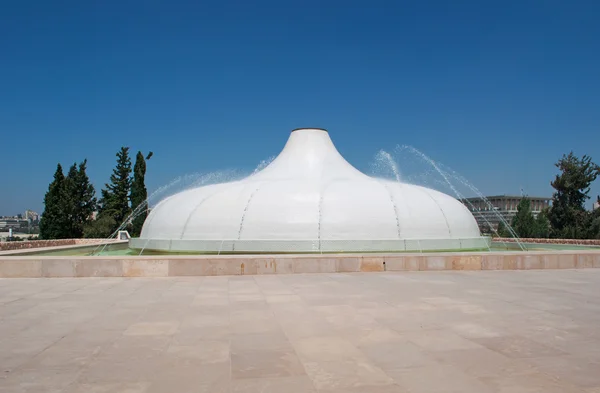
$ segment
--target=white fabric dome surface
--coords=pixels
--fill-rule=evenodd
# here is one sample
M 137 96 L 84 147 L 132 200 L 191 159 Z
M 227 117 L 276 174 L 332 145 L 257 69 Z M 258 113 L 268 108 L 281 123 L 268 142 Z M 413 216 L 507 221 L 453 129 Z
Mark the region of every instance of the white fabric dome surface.
M 163 200 L 151 211 L 144 224 L 140 238 L 130 239 L 130 248 L 179 252 L 191 251 L 204 252 L 331 252 L 484 249 L 489 247 L 489 238 L 481 237 L 477 223 L 467 208 L 455 198 L 428 188 L 367 176 L 356 169 L 343 158 L 333 144 L 327 131 L 319 129 L 299 129 L 292 132 L 282 152 L 263 170 L 242 180 L 200 187 L 181 192 Z

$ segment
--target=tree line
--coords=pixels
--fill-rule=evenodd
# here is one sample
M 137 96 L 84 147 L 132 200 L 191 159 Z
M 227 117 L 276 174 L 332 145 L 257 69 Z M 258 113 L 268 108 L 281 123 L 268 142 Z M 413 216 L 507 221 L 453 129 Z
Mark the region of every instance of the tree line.
M 139 212 L 136 218 L 127 223 L 123 229 L 128 230 L 132 236 L 139 236 L 144 221 L 148 213 L 146 201 L 147 197 L 147 190 L 145 185 L 146 163 L 152 156 L 152 151 L 146 157 L 139 150 L 136 156 L 132 174 L 131 160 L 129 156 L 129 147 L 122 147 L 116 155 L 117 163 L 110 176 L 110 180 L 101 191 L 101 198 L 97 199 L 95 189 L 91 183 L 86 172 L 87 166 L 87 159 L 78 164 L 74 163 L 65 176 L 61 164 L 57 165 L 53 180 L 50 184 L 44 198 L 44 210 L 40 223 L 40 238 L 45 239 L 86 238 L 106 238 L 115 232 L 129 217 L 133 211 Z
M 571 153 L 565 155 L 554 165 L 560 170 L 551 185 L 554 189 L 551 207 L 542 210 L 535 218 L 531 210 L 531 203 L 529 199 L 524 198 L 519 202 L 516 213 L 511 222 L 511 226 L 518 236 L 524 238 L 550 238 L 573 239 L 600 239 L 600 207 L 591 211 L 585 208 L 585 204 L 590 198 L 589 194 L 591 185 L 600 175 L 600 166 L 594 163 L 591 157 L 585 155 L 580 158 Z M 511 237 L 509 230 L 504 225 L 500 224 L 498 234 L 503 237 Z M 600 195 L 596 200 L 600 205 Z

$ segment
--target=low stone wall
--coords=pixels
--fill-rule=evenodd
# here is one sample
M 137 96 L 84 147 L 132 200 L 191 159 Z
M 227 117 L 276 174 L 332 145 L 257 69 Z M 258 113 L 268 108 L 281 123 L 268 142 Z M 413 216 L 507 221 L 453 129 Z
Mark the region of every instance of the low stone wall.
M 600 246 L 600 239 L 558 239 L 536 238 L 519 238 L 519 241 L 526 243 L 552 244 L 582 245 L 596 246 Z M 493 238 L 492 241 L 497 242 L 516 242 L 516 238 Z
M 511 270 L 600 268 L 600 251 L 552 252 L 533 252 L 505 252 L 453 253 L 369 255 L 296 255 L 274 256 L 255 255 L 233 256 L 164 256 L 100 257 L 58 257 L 12 256 L 0 257 L 0 277 L 151 277 L 184 276 L 245 275 L 266 274 L 319 273 L 356 272 L 413 271 L 468 270 Z
M 76 245 L 95 244 L 100 243 L 106 241 L 106 239 L 55 239 L 51 240 L 42 240 L 22 241 L 0 242 L 0 251 L 4 251 L 17 250 L 50 247 L 63 246 Z

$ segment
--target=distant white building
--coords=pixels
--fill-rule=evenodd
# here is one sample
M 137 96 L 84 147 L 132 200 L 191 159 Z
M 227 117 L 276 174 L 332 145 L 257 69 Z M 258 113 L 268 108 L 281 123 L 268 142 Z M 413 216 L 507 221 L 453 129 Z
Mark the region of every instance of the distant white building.
M 29 210 L 26 210 L 24 215 L 24 219 L 27 220 L 32 223 L 36 223 L 39 222 L 40 216 L 37 212 L 33 211 L 28 209 Z
M 529 199 L 531 203 L 531 210 L 533 215 L 536 216 L 543 210 L 550 207 L 552 199 L 551 197 L 537 197 L 514 195 L 499 195 L 495 196 L 488 196 L 484 199 L 480 197 L 466 198 L 461 200 L 474 216 L 482 232 L 488 232 L 491 224 L 496 230 L 502 218 L 509 223 L 516 214 L 519 203 L 523 198 Z
M 27 226 L 27 221 L 22 219 L 12 219 L 6 218 L 4 219 L 0 219 L 0 230 L 4 231 L 8 231 L 10 229 L 17 230 L 23 227 L 23 226 Z

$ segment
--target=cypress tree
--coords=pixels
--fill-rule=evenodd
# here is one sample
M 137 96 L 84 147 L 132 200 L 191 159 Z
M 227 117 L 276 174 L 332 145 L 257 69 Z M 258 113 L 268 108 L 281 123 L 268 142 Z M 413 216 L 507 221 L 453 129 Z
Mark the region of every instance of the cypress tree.
M 79 164 L 76 183 L 78 192 L 78 203 L 76 211 L 76 217 L 78 225 L 77 232 L 79 236 L 83 236 L 83 228 L 88 222 L 92 220 L 92 216 L 97 207 L 97 200 L 95 196 L 95 187 L 92 185 L 86 172 L 87 166 L 87 159 Z
M 100 215 L 107 215 L 113 218 L 115 222 L 115 226 L 112 231 L 117 229 L 129 215 L 131 211 L 129 205 L 129 197 L 131 185 L 131 161 L 129 155 L 129 147 L 122 147 L 116 155 L 117 159 L 117 163 L 110 178 L 110 183 L 105 184 L 105 187 L 102 192 Z
M 80 238 L 77 234 L 77 221 L 76 217 L 77 195 L 78 194 L 76 180 L 77 182 L 77 165 L 75 162 L 70 168 L 64 180 L 64 195 L 62 202 L 65 216 L 67 219 L 68 224 L 65 229 L 67 232 L 67 238 Z
M 87 159 L 78 165 L 75 164 L 71 167 L 65 180 L 65 188 L 67 196 L 66 200 L 71 224 L 70 229 L 71 238 L 82 238 L 85 224 L 86 226 L 96 208 L 95 190 L 93 186 L 90 182 L 86 172 Z
M 60 239 L 69 237 L 69 220 L 68 213 L 65 208 L 65 178 L 63 173 L 62 166 L 58 164 L 55 172 L 53 181 L 49 185 L 48 190 L 44 198 L 44 211 L 40 223 L 40 237 L 43 239 Z
M 131 195 L 130 197 L 132 210 L 137 214 L 132 223 L 131 235 L 135 237 L 139 236 L 141 232 L 143 224 L 148 214 L 148 210 L 146 201 L 147 197 L 147 190 L 145 184 L 146 163 L 146 159 L 149 159 L 152 155 L 151 151 L 145 159 L 141 151 L 138 151 L 134 165 L 133 176 L 133 181 L 131 187 Z M 140 212 L 136 212 L 137 208 L 139 208 Z M 139 206 L 143 204 L 145 206 Z

